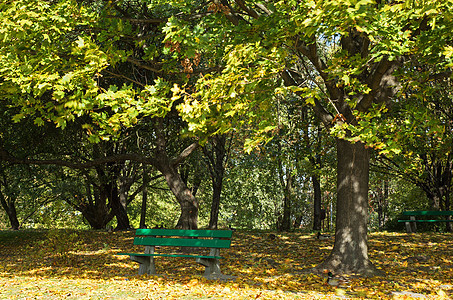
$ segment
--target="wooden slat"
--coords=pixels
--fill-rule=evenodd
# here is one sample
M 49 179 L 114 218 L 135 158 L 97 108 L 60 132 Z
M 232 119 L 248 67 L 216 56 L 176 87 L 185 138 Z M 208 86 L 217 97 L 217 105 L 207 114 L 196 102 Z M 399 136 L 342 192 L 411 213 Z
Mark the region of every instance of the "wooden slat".
M 158 257 L 175 257 L 194 258 L 206 258 L 217 259 L 221 259 L 224 257 L 218 256 L 200 255 L 180 254 L 159 254 L 153 253 L 155 254 L 134 253 L 118 253 L 115 255 L 127 255 L 147 257 L 153 256 L 153 257 L 157 256 Z
M 164 246 L 187 247 L 196 247 L 219 248 L 229 248 L 231 244 L 231 240 L 209 239 L 197 239 L 175 238 L 166 238 L 144 237 L 134 237 L 134 245 L 157 246 Z
M 140 235 L 169 236 L 192 237 L 202 237 L 223 238 L 232 238 L 232 230 L 190 230 L 168 229 L 136 229 L 136 235 Z
M 444 222 L 453 222 L 453 220 L 398 220 L 398 222 L 416 222 L 420 223 L 425 222 L 429 223 Z
M 405 211 L 404 210 L 403 215 L 408 216 L 438 216 L 453 215 L 453 211 Z

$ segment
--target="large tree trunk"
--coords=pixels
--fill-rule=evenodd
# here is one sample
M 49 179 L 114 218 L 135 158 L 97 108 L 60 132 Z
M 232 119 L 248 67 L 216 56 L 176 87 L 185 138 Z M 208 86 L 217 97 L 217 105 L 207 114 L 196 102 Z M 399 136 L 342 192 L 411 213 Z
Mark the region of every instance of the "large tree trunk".
M 107 185 L 108 189 L 109 201 L 111 205 L 112 212 L 113 212 L 117 220 L 117 225 L 115 230 L 127 230 L 131 228 L 129 220 L 126 209 L 125 199 L 122 200 L 116 182 L 112 182 Z
M 20 224 L 17 217 L 17 213 L 15 205 L 15 201 L 5 199 L 4 195 L 0 192 L 0 202 L 2 206 L 7 214 L 10 222 L 11 228 L 11 229 L 15 230 L 19 230 Z
M 99 211 L 92 207 L 88 208 L 84 208 L 78 207 L 80 208 L 75 208 L 81 212 L 84 218 L 89 224 L 92 229 L 105 229 L 107 224 L 112 218 L 112 216 L 110 216 L 104 211 Z
M 20 224 L 18 220 L 17 215 L 16 209 L 14 205 L 14 204 L 6 211 L 11 225 L 11 229 L 14 230 L 19 230 Z
M 85 196 L 80 197 L 74 196 L 75 200 L 66 199 L 67 203 L 68 203 L 77 210 L 81 212 L 85 220 L 88 222 L 92 229 L 105 229 L 107 224 L 111 221 L 114 216 L 111 211 L 107 204 L 108 198 L 106 191 L 102 186 L 93 188 L 89 181 L 85 181 L 85 187 L 86 191 Z
M 165 178 L 168 186 L 180 205 L 181 210 L 181 214 L 176 225 L 177 228 L 186 229 L 198 229 L 198 210 L 199 206 L 198 201 L 190 190 L 177 170 L 178 164 L 188 157 L 197 147 L 198 144 L 194 143 L 182 151 L 182 153 L 175 159 L 170 160 L 166 148 L 167 144 L 164 127 L 164 120 L 161 118 L 156 118 L 155 121 L 156 139 L 155 160 L 155 165 Z
M 368 257 L 367 238 L 368 182 L 369 176 L 369 150 L 361 143 L 352 143 L 338 138 L 337 143 L 337 204 L 335 241 L 333 250 L 328 258 L 316 268 L 321 270 L 326 269 L 336 272 L 345 273 L 355 272 L 370 275 L 377 273 L 377 269 L 373 266 Z
M 176 169 L 169 164 L 160 163 L 160 171 L 164 176 L 166 180 L 168 186 L 180 205 L 181 213 L 178 221 L 175 228 L 188 229 L 198 229 L 198 212 L 199 206 L 198 201 L 193 195 L 191 191 L 184 182 L 182 178 Z

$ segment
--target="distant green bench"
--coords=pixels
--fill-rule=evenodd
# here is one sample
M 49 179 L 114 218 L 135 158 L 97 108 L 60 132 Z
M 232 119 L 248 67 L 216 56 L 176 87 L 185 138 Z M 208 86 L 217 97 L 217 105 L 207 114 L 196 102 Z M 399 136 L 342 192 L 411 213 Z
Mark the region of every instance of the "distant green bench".
M 398 220 L 398 222 L 405 222 L 406 226 L 406 229 L 408 233 L 416 232 L 417 228 L 416 227 L 416 223 L 420 223 L 422 222 L 426 223 L 449 222 L 453 222 L 453 220 L 441 219 L 436 219 L 432 218 L 431 217 L 448 216 L 453 216 L 453 211 L 405 211 L 401 214 L 407 219 L 402 220 Z M 431 218 L 428 219 L 416 219 L 416 217 L 420 217 L 422 216 L 429 217 Z M 407 217 L 411 218 L 408 221 Z
M 156 274 L 154 257 L 172 257 L 195 258 L 196 262 L 205 266 L 205 270 L 204 277 L 211 279 L 228 279 L 233 277 L 221 274 L 219 260 L 224 258 L 220 256 L 220 248 L 230 248 L 231 244 L 232 231 L 228 230 L 189 230 L 167 229 L 137 229 L 135 234 L 134 245 L 141 245 L 145 246 L 144 253 L 118 253 L 118 255 L 129 255 L 132 261 L 139 263 L 139 275 L 146 274 Z M 193 254 L 175 253 L 169 254 L 159 253 L 155 253 L 155 246 L 182 247 L 198 248 L 200 250 L 209 250 L 209 254 Z

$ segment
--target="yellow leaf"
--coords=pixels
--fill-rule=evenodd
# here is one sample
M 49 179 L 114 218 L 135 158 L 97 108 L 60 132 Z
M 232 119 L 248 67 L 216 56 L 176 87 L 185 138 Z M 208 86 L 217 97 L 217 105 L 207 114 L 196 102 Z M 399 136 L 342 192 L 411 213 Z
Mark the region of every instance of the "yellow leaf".
M 437 293 L 439 297 L 438 299 L 448 299 L 448 295 L 441 289 L 437 291 Z
M 336 288 L 338 289 L 335 289 L 335 294 L 338 296 L 344 296 L 346 293 L 346 291 L 340 288 Z

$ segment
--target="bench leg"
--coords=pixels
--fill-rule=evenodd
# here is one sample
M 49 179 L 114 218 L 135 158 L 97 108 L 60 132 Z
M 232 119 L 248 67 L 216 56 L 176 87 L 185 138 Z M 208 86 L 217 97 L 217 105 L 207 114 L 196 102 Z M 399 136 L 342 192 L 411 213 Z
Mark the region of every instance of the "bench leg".
M 417 229 L 416 222 L 405 222 L 406 228 L 407 233 L 416 233 L 417 231 Z M 410 219 L 415 221 L 415 216 L 410 216 Z
M 219 260 L 217 259 L 210 259 L 202 258 L 198 258 L 197 257 L 196 262 L 205 266 L 205 270 L 204 277 L 210 277 L 218 275 L 222 275 L 220 269 Z
M 130 257 L 132 261 L 139 263 L 139 269 L 138 274 L 141 275 L 145 274 L 149 274 L 151 275 L 156 274 L 155 269 L 154 261 L 154 257 L 133 256 L 132 256 L 132 254 Z
M 205 271 L 204 276 L 207 277 L 218 274 L 221 275 L 219 260 L 219 259 L 198 258 L 196 258 L 196 262 L 205 266 Z M 212 256 L 219 256 L 220 254 L 220 250 L 215 248 L 211 248 L 210 251 L 209 255 Z
M 411 222 L 411 226 L 412 232 L 416 233 L 417 231 L 417 224 L 416 222 Z M 415 216 L 411 216 L 411 220 L 414 220 L 415 221 Z
M 407 233 L 412 233 L 411 227 L 411 223 L 409 222 L 405 222 L 406 230 Z
M 155 275 L 156 273 L 154 259 L 154 257 L 150 256 L 151 257 L 141 256 L 135 256 L 131 255 L 130 257 L 132 261 L 139 263 L 139 269 L 138 274 L 141 275 L 147 274 L 151 275 Z M 154 252 L 154 247 L 150 246 L 146 246 L 145 249 L 145 254 L 153 254 Z
M 222 274 L 220 268 L 220 264 L 219 259 L 218 259 L 196 258 L 196 262 L 205 266 L 205 270 L 204 277 L 208 279 L 213 279 L 228 280 L 233 279 L 236 277 Z M 209 256 L 219 256 L 220 254 L 220 249 L 212 248 L 211 248 Z

